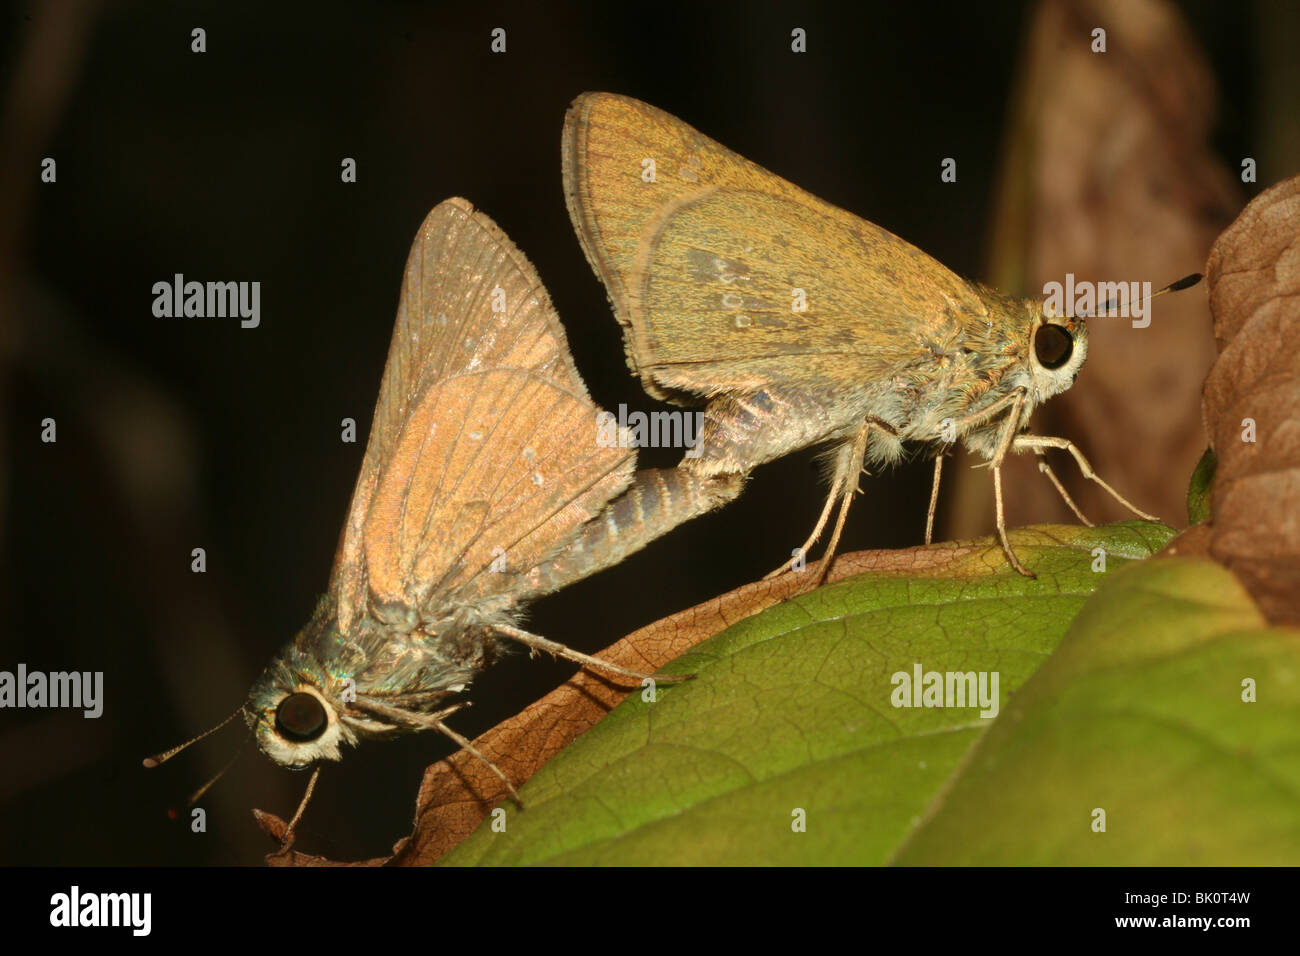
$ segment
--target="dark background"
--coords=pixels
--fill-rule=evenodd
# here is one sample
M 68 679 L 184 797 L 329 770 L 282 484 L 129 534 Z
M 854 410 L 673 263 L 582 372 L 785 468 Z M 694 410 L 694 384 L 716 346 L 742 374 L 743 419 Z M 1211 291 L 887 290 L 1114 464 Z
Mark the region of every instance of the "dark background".
M 601 406 L 655 409 L 624 364 L 620 330 L 570 228 L 560 183 L 559 141 L 566 105 L 585 89 L 628 93 L 667 110 L 750 159 L 917 244 L 960 274 L 979 276 L 1005 114 L 1031 6 L 1017 3 L 353 4 L 321 1 L 310 6 L 140 3 L 60 5 L 55 28 L 39 5 L 10 5 L 3 18 L 6 107 L 3 448 L 0 667 L 105 672 L 105 715 L 95 722 L 70 711 L 0 711 L 0 862 L 25 864 L 256 863 L 272 845 L 253 824 L 251 806 L 291 814 L 307 778 L 277 769 L 250 746 L 204 801 L 209 830 L 196 835 L 165 812 L 228 759 L 243 735 L 231 727 L 158 770 L 144 772 L 139 759 L 206 729 L 235 709 L 269 657 L 306 619 L 326 583 L 383 370 L 406 252 L 421 218 L 444 197 L 462 195 L 497 221 L 536 265 L 565 323 L 577 365 Z M 761 468 L 738 503 L 682 528 L 619 566 L 532 606 L 531 629 L 594 652 L 642 625 L 750 581 L 777 565 L 811 528 L 825 493 L 811 452 Z M 408 830 L 421 769 L 452 746 L 433 735 L 362 747 L 326 773 L 300 830 L 300 848 L 342 860 L 382 855 Z M 1218 77 L 1223 104 L 1216 145 L 1235 169 L 1250 132 L 1256 21 L 1239 4 L 1181 4 Z M 920 544 L 931 468 L 922 462 L 867 480 L 839 550 Z M 155 319 L 151 286 L 179 272 L 196 279 L 262 281 L 262 326 L 245 331 L 236 320 Z M 562 681 L 572 667 L 517 655 L 476 683 L 473 710 L 454 721 L 471 738 Z M 353 416 L 363 432 L 356 445 L 339 442 L 340 419 Z M 940 184 L 938 161 L 958 157 L 959 183 Z M 41 157 L 57 159 L 57 184 L 38 183 Z M 357 159 L 359 183 L 339 183 L 341 158 Z M 190 573 L 191 548 L 207 549 L 208 573 Z M 808 53 L 790 53 L 790 30 L 807 29 Z M 40 420 L 57 419 L 58 444 L 40 442 Z M 489 32 L 506 28 L 508 53 L 491 54 Z M 207 29 L 207 53 L 189 52 L 194 26 Z M 648 451 L 643 464 L 671 465 L 678 453 Z

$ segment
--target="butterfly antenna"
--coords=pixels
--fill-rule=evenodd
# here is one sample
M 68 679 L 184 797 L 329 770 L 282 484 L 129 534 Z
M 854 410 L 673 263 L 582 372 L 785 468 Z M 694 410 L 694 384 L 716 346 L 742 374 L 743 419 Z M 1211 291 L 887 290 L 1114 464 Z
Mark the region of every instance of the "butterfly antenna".
M 1169 292 L 1180 291 L 1193 286 L 1200 282 L 1203 277 L 1202 273 L 1193 273 L 1171 283 L 1164 288 L 1152 294 L 1152 298 L 1159 295 Z
M 1195 286 L 1204 276 L 1200 273 L 1194 273 L 1180 279 L 1149 295 L 1144 301 L 1148 302 L 1156 297 L 1167 293 L 1179 291 Z M 1100 307 L 1097 311 L 1086 315 L 1082 314 L 1078 317 L 1087 318 L 1108 317 L 1112 311 L 1116 309 L 1119 303 L 1112 299 Z
M 155 768 L 190 746 L 204 739 L 210 735 L 222 729 L 236 717 L 245 712 L 244 707 L 242 706 L 219 724 L 186 742 L 158 754 L 144 759 L 142 764 L 146 768 Z
M 187 799 L 185 805 L 187 809 L 195 806 L 205 793 L 227 773 L 241 755 L 248 741 L 253 736 L 251 731 L 245 737 L 229 761 L 211 778 L 205 783 L 194 791 Z M 167 814 L 173 819 L 179 816 L 179 808 L 170 808 Z

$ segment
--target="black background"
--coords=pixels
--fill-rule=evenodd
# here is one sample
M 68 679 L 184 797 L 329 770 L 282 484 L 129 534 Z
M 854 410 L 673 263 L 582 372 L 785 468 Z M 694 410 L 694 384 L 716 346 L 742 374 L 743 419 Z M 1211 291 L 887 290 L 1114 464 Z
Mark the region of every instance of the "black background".
M 978 276 L 1009 94 L 1030 8 L 1018 3 L 353 4 L 324 1 L 308 5 L 118 3 L 78 17 L 89 32 L 66 102 L 36 156 L 57 159 L 58 183 L 39 185 L 35 161 L 20 171 L 34 183 L 9 299 L 3 549 L 0 586 L 0 667 L 105 672 L 105 716 L 95 722 L 70 712 L 0 711 L 0 862 L 24 864 L 257 863 L 271 845 L 251 820 L 251 806 L 290 814 L 306 779 L 275 768 L 250 746 L 207 798 L 208 832 L 169 822 L 165 811 L 227 760 L 243 734 L 231 727 L 158 770 L 143 771 L 139 759 L 206 729 L 235 709 L 269 657 L 306 619 L 326 580 L 378 390 L 407 249 L 421 218 L 444 197 L 462 195 L 497 221 L 536 265 L 563 319 L 578 367 L 601 406 L 655 409 L 625 367 L 620 330 L 571 230 L 560 184 L 559 137 L 567 104 L 585 89 L 627 93 L 661 107 L 752 160 L 919 245 L 960 274 Z M 740 501 L 671 535 L 619 566 L 532 606 L 530 629 L 590 652 L 647 623 L 752 580 L 778 564 L 810 529 L 824 494 L 811 452 L 761 468 Z M 326 773 L 300 831 L 299 848 L 345 860 L 384 854 L 408 830 L 421 768 L 451 749 L 446 740 L 425 736 L 360 748 Z M 1253 22 L 1236 4 L 1181 5 L 1219 80 L 1224 105 L 1216 145 L 1226 157 L 1248 154 Z M 839 550 L 915 545 L 922 535 L 930 467 L 922 462 L 870 480 Z M 155 319 L 151 286 L 180 272 L 192 279 L 262 281 L 262 326 L 245 331 L 236 320 Z M 472 737 L 559 683 L 572 667 L 518 655 L 481 679 L 457 728 Z M 31 35 L 34 7 L 10 6 L 3 18 L 6 89 Z M 339 442 L 340 419 L 354 417 L 363 431 L 356 445 Z M 938 161 L 958 158 L 959 183 L 939 183 Z M 357 159 L 359 183 L 340 183 L 341 158 Z M 58 420 L 58 444 L 40 442 L 40 419 Z M 207 549 L 208 573 L 190 573 L 191 548 Z M 790 30 L 807 29 L 808 53 L 790 53 Z M 507 53 L 491 54 L 489 32 L 507 29 Z M 207 53 L 190 52 L 193 27 L 207 29 Z M 646 453 L 644 464 L 670 465 L 678 453 Z

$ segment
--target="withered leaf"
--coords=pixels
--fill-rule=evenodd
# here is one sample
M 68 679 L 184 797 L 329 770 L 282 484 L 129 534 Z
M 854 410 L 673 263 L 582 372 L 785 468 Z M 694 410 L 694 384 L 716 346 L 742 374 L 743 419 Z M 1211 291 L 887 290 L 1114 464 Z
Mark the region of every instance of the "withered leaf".
M 1213 246 L 1207 266 L 1214 330 L 1220 353 L 1205 383 L 1202 406 L 1205 425 L 1219 462 L 1212 491 L 1208 552 L 1241 579 L 1272 623 L 1300 624 L 1300 176 L 1272 187 L 1253 200 Z

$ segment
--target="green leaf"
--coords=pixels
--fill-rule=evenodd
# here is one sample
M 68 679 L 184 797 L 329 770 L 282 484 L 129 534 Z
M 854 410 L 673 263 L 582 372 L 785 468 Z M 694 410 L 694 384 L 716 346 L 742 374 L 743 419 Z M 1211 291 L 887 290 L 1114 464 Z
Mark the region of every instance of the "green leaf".
M 660 686 L 653 704 L 635 694 L 534 776 L 520 792 L 527 809 L 504 806 L 495 831 L 491 820 L 440 862 L 447 864 L 861 864 L 886 862 L 898 851 L 995 721 L 979 717 L 979 708 L 893 708 L 894 676 L 921 664 L 925 671 L 998 672 L 1001 707 L 1052 653 L 1098 583 L 1162 547 L 1174 533 L 1161 525 L 1130 522 L 1099 528 L 1048 526 L 1012 532 L 1014 548 L 1038 580 L 1013 573 L 995 542 L 977 550 L 952 548 L 953 561 L 920 577 L 891 572 L 864 574 L 803 595 L 734 625 L 673 663 L 668 672 L 697 674 L 694 682 Z M 794 832 L 799 815 L 806 817 L 806 832 Z
M 1300 631 L 1269 627 L 1243 588 L 1229 572 L 1206 560 L 1170 558 L 1124 569 L 1106 581 L 1078 616 L 1057 652 L 1026 684 L 974 752 L 942 801 L 898 855 L 897 862 L 912 864 L 1189 865 L 1300 864 L 1300 747 L 1294 730 L 1300 725 Z M 1098 809 L 1105 812 L 1105 833 L 1092 830 Z M 1246 682 L 1253 682 L 1258 702 L 1244 701 Z
M 1217 458 L 1212 448 L 1207 448 L 1195 468 L 1190 480 L 1187 500 L 1189 524 L 1194 525 L 1207 520 L 1210 515 L 1210 504 L 1214 478 L 1217 468 Z

